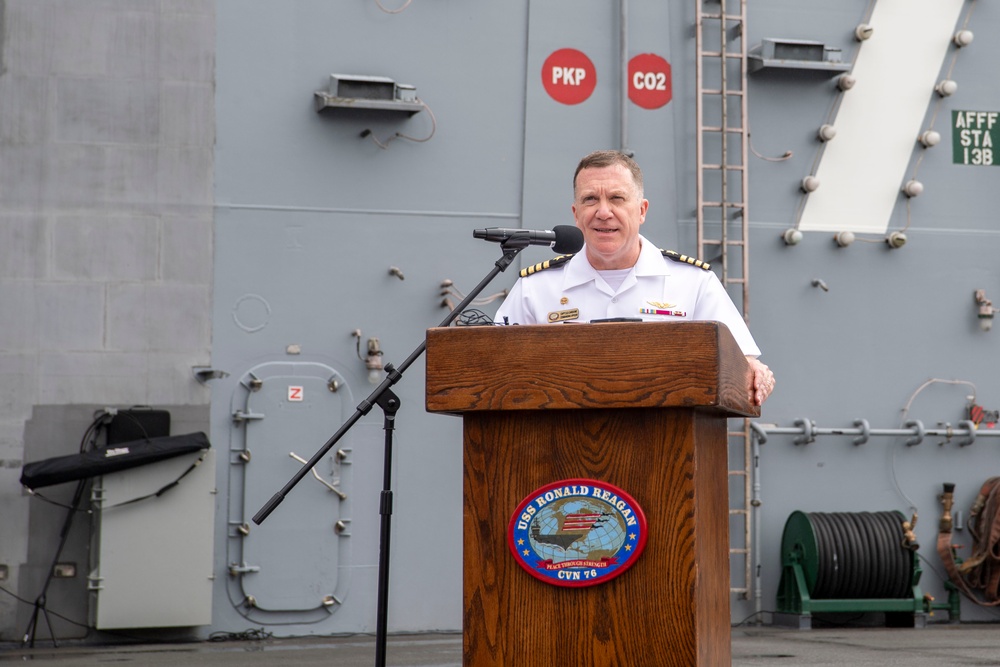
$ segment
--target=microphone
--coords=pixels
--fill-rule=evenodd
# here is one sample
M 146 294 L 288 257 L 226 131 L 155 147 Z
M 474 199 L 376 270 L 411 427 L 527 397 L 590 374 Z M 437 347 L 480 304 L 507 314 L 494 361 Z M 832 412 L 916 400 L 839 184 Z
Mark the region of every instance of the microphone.
M 513 238 L 527 239 L 529 245 L 541 245 L 551 247 L 556 253 L 563 254 L 576 253 L 583 247 L 584 241 L 582 231 L 574 225 L 557 225 L 551 230 L 535 230 L 492 228 L 474 230 L 473 237 L 494 242 L 503 242 Z

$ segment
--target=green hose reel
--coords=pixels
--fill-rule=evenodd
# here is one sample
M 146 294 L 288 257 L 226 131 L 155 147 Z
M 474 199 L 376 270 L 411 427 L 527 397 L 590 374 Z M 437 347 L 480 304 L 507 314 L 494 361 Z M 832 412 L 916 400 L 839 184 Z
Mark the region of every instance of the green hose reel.
M 893 624 L 923 625 L 930 610 L 930 602 L 921 592 L 919 585 L 921 573 L 915 546 L 907 542 L 903 524 L 905 518 L 900 512 L 810 513 L 795 511 L 788 518 L 782 536 L 782 573 L 778 588 L 776 623 L 810 627 L 812 614 L 818 612 L 841 613 L 887 612 Z

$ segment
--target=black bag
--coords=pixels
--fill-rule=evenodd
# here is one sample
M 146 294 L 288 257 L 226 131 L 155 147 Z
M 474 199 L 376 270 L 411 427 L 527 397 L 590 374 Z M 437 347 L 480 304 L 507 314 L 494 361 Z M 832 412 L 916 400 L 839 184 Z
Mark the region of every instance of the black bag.
M 171 415 L 169 411 L 160 409 L 154 409 L 148 406 L 133 406 L 133 407 L 115 412 L 106 426 L 106 441 L 108 445 L 168 436 L 171 434 Z
M 78 454 L 50 458 L 24 465 L 20 481 L 29 490 L 111 473 L 210 448 L 210 443 L 205 433 L 198 432 L 184 435 L 160 437 L 116 444 Z

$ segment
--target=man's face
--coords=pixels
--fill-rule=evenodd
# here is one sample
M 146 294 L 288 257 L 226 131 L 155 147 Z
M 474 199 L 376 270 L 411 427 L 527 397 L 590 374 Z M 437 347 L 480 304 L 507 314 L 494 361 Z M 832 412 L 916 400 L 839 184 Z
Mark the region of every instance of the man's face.
M 575 200 L 572 208 L 576 223 L 584 234 L 587 256 L 594 268 L 603 270 L 631 268 L 638 259 L 640 245 L 638 236 L 640 225 L 644 222 L 648 201 L 642 198 L 635 185 L 631 173 L 625 166 L 616 164 L 606 167 L 582 169 L 576 177 Z

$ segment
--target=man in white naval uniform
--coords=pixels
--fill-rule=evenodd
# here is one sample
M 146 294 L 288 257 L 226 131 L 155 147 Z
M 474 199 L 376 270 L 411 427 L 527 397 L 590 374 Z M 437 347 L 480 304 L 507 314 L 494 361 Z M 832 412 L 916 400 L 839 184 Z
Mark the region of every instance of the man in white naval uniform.
M 650 203 L 643 196 L 642 172 L 636 162 L 619 151 L 599 151 L 582 158 L 574 177 L 574 217 L 585 238 L 584 250 L 574 255 L 558 257 L 525 269 L 494 317 L 498 324 L 584 323 L 599 319 L 624 318 L 658 321 L 706 320 L 723 322 L 730 330 L 753 369 L 751 392 L 757 405 L 762 404 L 774 388 L 774 377 L 769 368 L 756 358 L 761 354 L 741 315 L 715 274 L 701 261 L 671 252 L 662 251 L 638 233 Z

